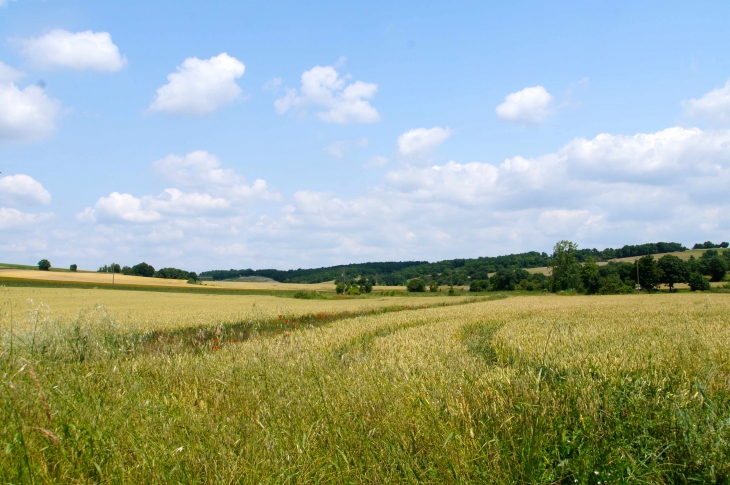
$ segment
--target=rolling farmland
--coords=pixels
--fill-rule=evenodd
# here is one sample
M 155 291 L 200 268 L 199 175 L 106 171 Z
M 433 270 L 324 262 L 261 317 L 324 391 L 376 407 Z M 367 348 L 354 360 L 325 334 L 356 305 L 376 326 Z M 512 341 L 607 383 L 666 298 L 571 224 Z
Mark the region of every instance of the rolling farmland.
M 730 348 L 730 297 L 725 294 L 670 294 L 618 296 L 492 296 L 481 300 L 453 297 L 302 300 L 272 296 L 191 295 L 48 288 L 7 288 L 3 289 L 1 358 L 4 392 L 0 406 L 4 452 L 0 473 L 5 482 L 119 482 L 354 483 L 433 482 L 548 483 L 716 481 L 730 473 L 729 431 L 725 424 L 730 407 L 728 352 Z

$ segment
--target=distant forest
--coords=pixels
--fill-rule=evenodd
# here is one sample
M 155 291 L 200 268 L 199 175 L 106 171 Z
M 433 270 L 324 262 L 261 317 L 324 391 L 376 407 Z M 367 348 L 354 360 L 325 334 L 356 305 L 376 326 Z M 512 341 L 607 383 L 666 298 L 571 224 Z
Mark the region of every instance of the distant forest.
M 270 278 L 279 282 L 302 283 L 317 283 L 342 279 L 343 272 L 348 282 L 364 276 L 379 285 L 406 285 L 410 278 L 420 277 L 428 281 L 434 280 L 440 285 L 465 285 L 474 280 L 487 280 L 490 273 L 494 273 L 501 269 L 516 268 L 526 269 L 549 266 L 552 254 L 531 252 L 492 257 L 447 260 L 431 263 L 424 261 L 390 262 L 379 262 L 355 264 L 309 269 L 284 270 L 268 269 L 257 270 L 247 269 L 214 270 L 200 273 L 200 277 L 216 280 L 224 280 L 242 277 L 259 276 Z M 582 262 L 591 257 L 597 261 L 608 261 L 613 259 L 688 250 L 682 244 L 671 242 L 658 242 L 638 245 L 626 245 L 618 249 L 608 248 L 601 251 L 594 248 L 578 250 L 576 254 L 577 259 Z

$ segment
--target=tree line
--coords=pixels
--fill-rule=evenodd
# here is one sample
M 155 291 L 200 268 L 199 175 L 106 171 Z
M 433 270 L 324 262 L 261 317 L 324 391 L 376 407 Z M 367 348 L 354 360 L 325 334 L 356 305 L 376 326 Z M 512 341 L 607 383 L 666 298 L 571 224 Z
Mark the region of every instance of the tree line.
M 375 285 L 404 286 L 413 278 L 422 278 L 426 284 L 435 279 L 437 285 L 467 285 L 474 281 L 488 280 L 490 274 L 502 270 L 527 269 L 549 266 L 552 256 L 544 252 L 531 252 L 491 257 L 484 257 L 464 259 L 454 259 L 431 263 L 424 261 L 386 262 L 374 262 L 307 269 L 286 270 L 266 269 L 259 270 L 247 269 L 214 270 L 202 272 L 199 276 L 219 280 L 234 279 L 239 277 L 262 276 L 281 282 L 300 283 L 317 283 L 342 279 L 342 274 L 351 279 L 362 277 L 370 279 Z M 591 249 L 576 250 L 574 256 L 580 262 L 584 262 L 591 258 L 600 262 L 618 258 L 657 254 L 688 250 L 681 243 L 671 242 L 658 242 L 636 245 L 626 245 L 620 248 L 608 248 L 603 250 Z M 514 280 L 513 274 L 508 280 Z
M 169 279 L 184 279 L 190 281 L 198 281 L 198 277 L 197 273 L 170 267 L 157 270 L 145 262 L 132 266 L 122 266 L 115 263 L 111 265 L 105 265 L 99 268 L 96 272 L 107 273 L 115 273 L 127 275 L 146 277 L 151 277 Z

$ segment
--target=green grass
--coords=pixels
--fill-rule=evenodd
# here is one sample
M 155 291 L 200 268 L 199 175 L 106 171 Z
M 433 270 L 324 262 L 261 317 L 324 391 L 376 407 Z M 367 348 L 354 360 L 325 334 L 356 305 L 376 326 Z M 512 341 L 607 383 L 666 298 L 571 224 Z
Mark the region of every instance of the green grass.
M 0 263 L 0 269 L 16 269 L 29 270 L 33 270 L 40 271 L 37 265 L 33 266 L 8 263 Z M 70 269 L 66 268 L 59 268 L 51 267 L 49 271 L 62 272 L 70 272 Z M 79 270 L 78 272 L 84 272 Z
M 727 483 L 730 476 L 730 297 L 723 295 L 665 294 L 660 295 L 535 297 L 476 299 L 456 305 L 432 307 L 426 297 L 410 305 L 334 314 L 298 314 L 200 328 L 193 320 L 181 320 L 178 330 L 137 334 L 122 333 L 105 311 L 83 312 L 65 327 L 41 311 L 10 316 L 10 305 L 0 307 L 0 385 L 0 480 L 4 483 L 557 483 Z

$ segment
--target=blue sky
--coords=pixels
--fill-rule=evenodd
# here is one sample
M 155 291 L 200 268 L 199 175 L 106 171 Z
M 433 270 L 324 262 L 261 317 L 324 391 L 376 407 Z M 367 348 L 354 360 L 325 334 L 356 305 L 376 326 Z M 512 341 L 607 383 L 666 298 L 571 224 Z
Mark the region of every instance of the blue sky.
M 730 7 L 726 2 L 463 2 L 88 2 L 0 0 L 0 261 L 32 264 L 46 257 L 56 266 L 95 268 L 112 260 L 131 265 L 139 262 L 197 270 L 252 267 L 293 268 L 378 260 L 434 260 L 550 249 L 557 239 L 572 239 L 585 248 L 664 240 L 684 242 L 729 239 L 727 189 L 730 176 L 730 58 L 728 54 Z

